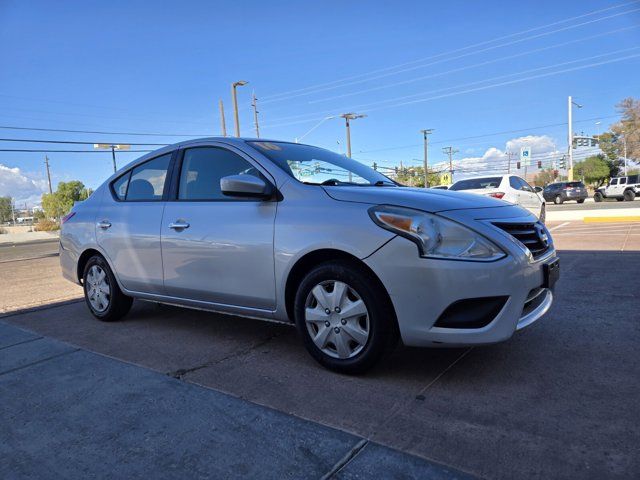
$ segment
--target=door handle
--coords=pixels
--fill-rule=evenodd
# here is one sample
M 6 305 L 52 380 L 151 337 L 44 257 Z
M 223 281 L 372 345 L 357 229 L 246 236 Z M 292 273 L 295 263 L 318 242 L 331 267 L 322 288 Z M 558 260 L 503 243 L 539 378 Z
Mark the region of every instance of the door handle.
M 105 230 L 111 227 L 113 225 L 107 220 L 103 220 L 99 222 L 98 222 L 97 226 L 102 229 Z
M 169 226 L 170 229 L 178 230 L 182 230 L 188 228 L 189 228 L 190 224 L 182 221 L 177 221 L 174 223 L 170 223 Z

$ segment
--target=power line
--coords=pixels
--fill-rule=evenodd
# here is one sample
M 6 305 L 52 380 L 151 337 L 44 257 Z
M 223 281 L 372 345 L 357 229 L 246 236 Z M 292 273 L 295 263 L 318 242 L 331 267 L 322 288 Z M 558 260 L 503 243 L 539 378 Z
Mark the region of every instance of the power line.
M 61 129 L 45 128 L 12 126 L 0 125 L 0 129 L 18 130 L 41 131 L 53 132 L 72 133 L 94 134 L 115 135 L 144 136 L 179 137 L 211 137 L 210 133 L 204 134 L 186 134 L 164 133 L 140 132 L 121 132 L 103 131 L 81 130 Z
M 360 89 L 357 91 L 309 101 L 308 103 L 312 104 L 324 102 L 361 94 L 416 82 L 419 81 L 459 72 L 482 66 L 483 66 L 540 52 L 589 40 L 616 33 L 640 27 L 640 25 L 634 25 L 617 29 L 606 32 L 552 45 L 531 50 L 498 58 L 441 72 L 413 78 L 397 82 L 377 86 L 365 89 Z
M 451 54 L 471 49 L 546 28 L 618 8 L 637 3 L 633 1 L 594 11 L 584 14 L 519 32 L 500 37 L 464 47 L 444 52 L 417 60 L 396 65 L 345 78 L 308 87 L 288 91 L 263 97 L 266 100 L 262 103 L 269 103 L 299 96 L 303 96 L 320 91 L 338 88 L 389 76 L 442 62 L 460 58 L 507 46 L 564 31 L 634 12 L 640 9 L 634 9 L 567 26 L 554 30 L 526 37 L 509 42 L 465 53 L 452 58 Z M 446 58 L 422 65 L 423 62 L 444 56 Z M 414 66 L 392 72 L 397 69 L 409 65 Z M 375 73 L 383 73 L 376 77 Z
M 149 143 L 141 143 L 119 142 L 110 142 L 102 140 L 98 141 L 79 141 L 57 140 L 24 139 L 6 138 L 0 138 L 0 141 L 11 142 L 36 143 L 68 144 L 90 145 L 97 144 L 112 144 L 116 145 L 123 144 L 137 146 L 165 146 L 169 144 Z
M 0 152 L 15 152 L 48 153 L 107 153 L 111 154 L 111 150 L 70 150 L 48 149 L 0 149 Z M 127 150 L 126 153 L 134 153 L 151 152 L 154 150 Z

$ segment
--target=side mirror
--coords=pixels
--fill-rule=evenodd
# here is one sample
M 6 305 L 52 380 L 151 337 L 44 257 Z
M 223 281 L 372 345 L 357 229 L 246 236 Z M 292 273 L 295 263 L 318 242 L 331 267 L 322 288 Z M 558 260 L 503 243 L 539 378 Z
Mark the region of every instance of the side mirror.
M 238 197 L 250 197 L 267 198 L 271 196 L 273 192 L 270 184 L 268 184 L 262 179 L 252 175 L 245 174 L 243 175 L 232 175 L 221 178 L 220 183 L 221 190 L 224 195 Z
M 534 187 L 535 192 L 539 193 L 543 191 L 543 188 L 542 188 L 538 186 Z

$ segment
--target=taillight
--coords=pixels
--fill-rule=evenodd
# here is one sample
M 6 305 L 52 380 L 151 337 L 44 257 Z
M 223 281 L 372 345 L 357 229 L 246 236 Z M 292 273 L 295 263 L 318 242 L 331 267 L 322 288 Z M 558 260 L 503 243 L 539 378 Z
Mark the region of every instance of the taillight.
M 501 199 L 504 197 L 505 193 L 503 192 L 492 192 L 494 193 L 490 193 L 487 195 L 496 198 Z
M 61 224 L 63 224 L 65 223 L 72 218 L 75 214 L 75 212 L 70 212 L 70 213 L 61 218 Z

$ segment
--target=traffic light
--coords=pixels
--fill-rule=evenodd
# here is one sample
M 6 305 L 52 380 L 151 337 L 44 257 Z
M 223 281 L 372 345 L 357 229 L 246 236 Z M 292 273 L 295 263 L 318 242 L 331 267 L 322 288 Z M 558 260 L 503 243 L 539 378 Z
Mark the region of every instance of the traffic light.
M 542 161 L 539 160 L 537 163 L 538 169 L 541 169 L 542 167 Z
M 517 169 L 519 170 L 521 167 L 521 163 L 519 160 L 516 164 Z
M 373 162 L 373 169 L 377 171 L 377 163 L 375 162 Z
M 566 167 L 566 160 L 564 156 L 560 159 L 559 164 L 559 166 L 561 169 L 565 169 Z

